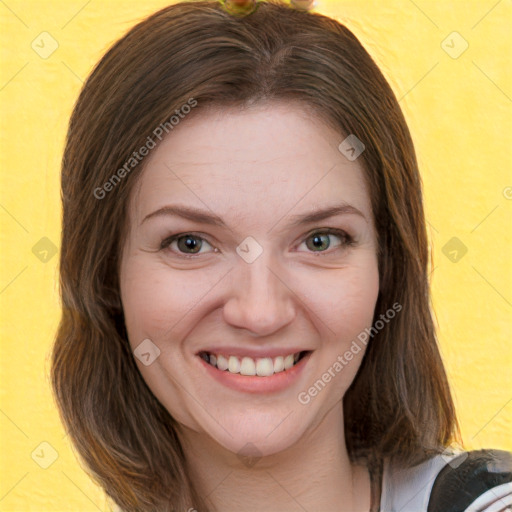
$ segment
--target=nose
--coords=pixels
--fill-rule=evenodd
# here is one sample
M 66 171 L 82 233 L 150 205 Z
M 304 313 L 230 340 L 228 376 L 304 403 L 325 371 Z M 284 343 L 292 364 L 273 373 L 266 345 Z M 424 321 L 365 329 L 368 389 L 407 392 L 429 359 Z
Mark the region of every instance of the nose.
M 242 328 L 260 336 L 270 335 L 291 323 L 296 314 L 296 304 L 293 293 L 276 265 L 269 265 L 269 260 L 262 255 L 250 264 L 240 259 L 237 264 L 238 268 L 233 272 L 228 298 L 223 309 L 224 318 L 227 323 L 238 328 Z

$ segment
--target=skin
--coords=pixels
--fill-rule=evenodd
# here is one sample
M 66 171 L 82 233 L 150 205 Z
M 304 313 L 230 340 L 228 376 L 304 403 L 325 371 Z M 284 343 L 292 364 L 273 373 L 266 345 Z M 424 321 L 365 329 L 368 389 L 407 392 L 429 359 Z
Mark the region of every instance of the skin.
M 370 482 L 366 467 L 350 463 L 345 443 L 342 398 L 355 377 L 365 352 L 365 345 L 308 404 L 299 403 L 298 394 L 309 389 L 351 345 L 359 333 L 371 326 L 379 288 L 376 234 L 361 160 L 349 161 L 337 148 L 344 138 L 302 105 L 291 103 L 267 103 L 245 109 L 204 109 L 184 119 L 150 155 L 130 199 L 128 234 L 120 263 L 121 294 L 130 344 L 133 350 L 146 338 L 160 348 L 160 355 L 148 367 L 135 357 L 139 369 L 149 388 L 180 425 L 179 434 L 195 485 L 218 510 L 368 511 L 370 506 Z M 268 394 L 250 394 L 228 388 L 211 378 L 202 367 L 196 352 L 213 343 L 224 346 L 259 347 L 299 347 L 313 352 L 298 379 L 285 390 Z M 193 222 L 170 214 L 143 218 L 164 206 L 178 204 L 205 210 L 222 218 L 227 228 Z M 290 217 L 342 202 L 350 204 L 363 214 L 342 214 L 317 222 L 293 227 Z M 170 236 L 193 233 L 202 245 L 199 254 L 176 242 L 161 250 L 161 242 Z M 235 250 L 248 235 L 255 239 L 264 252 L 249 264 Z M 343 236 L 324 234 L 320 251 L 312 244 L 312 230 L 342 229 L 356 240 L 353 246 L 343 246 Z M 256 454 L 255 462 L 240 456 Z

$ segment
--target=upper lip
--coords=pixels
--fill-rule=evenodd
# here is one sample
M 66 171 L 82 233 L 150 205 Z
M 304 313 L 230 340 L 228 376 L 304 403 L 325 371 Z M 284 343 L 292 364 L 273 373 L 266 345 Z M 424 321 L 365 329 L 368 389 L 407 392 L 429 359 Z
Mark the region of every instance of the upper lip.
M 242 357 L 246 356 L 254 359 L 261 358 L 272 358 L 280 356 L 285 356 L 310 350 L 299 347 L 292 347 L 288 348 L 284 347 L 268 348 L 253 348 L 236 346 L 238 347 L 211 347 L 199 350 L 197 354 L 204 352 L 206 352 L 210 354 Z

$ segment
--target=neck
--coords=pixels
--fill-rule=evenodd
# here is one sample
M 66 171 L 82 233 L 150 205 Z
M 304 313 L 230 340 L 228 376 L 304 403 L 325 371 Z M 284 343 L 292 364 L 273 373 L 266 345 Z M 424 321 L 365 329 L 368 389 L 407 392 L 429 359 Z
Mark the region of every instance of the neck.
M 370 484 L 368 474 L 364 467 L 354 465 L 350 462 L 346 448 L 344 433 L 342 402 L 333 407 L 314 430 L 305 434 L 296 444 L 278 453 L 253 460 L 242 458 L 225 449 L 206 435 L 188 429 L 180 435 L 194 485 L 213 510 L 225 512 L 237 511 L 258 512 L 271 510 L 290 511 L 317 510 L 343 512 L 367 512 L 370 508 Z

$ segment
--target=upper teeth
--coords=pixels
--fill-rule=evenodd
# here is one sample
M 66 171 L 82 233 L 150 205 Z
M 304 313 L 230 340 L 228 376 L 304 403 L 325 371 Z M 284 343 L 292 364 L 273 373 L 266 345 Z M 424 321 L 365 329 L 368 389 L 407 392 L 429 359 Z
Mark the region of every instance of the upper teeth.
M 249 376 L 256 376 L 266 377 L 282 371 L 290 369 L 298 360 L 300 356 L 300 352 L 284 356 L 280 356 L 273 358 L 267 357 L 254 359 L 250 357 L 245 356 L 241 358 L 234 356 L 226 356 L 219 354 L 208 354 L 204 352 L 200 355 L 205 361 L 223 371 L 226 370 L 231 373 Z

